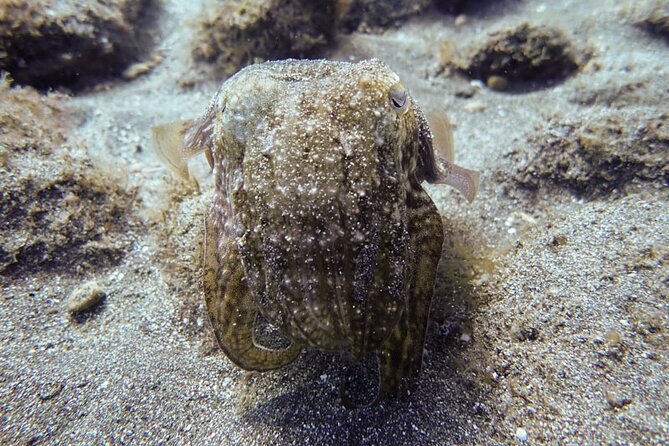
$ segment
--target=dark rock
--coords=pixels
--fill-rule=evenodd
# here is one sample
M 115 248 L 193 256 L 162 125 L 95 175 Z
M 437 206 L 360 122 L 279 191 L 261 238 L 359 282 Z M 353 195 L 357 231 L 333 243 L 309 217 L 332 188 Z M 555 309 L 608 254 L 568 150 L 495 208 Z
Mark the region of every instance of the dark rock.
M 327 44 L 333 35 L 335 23 L 335 0 L 316 2 L 309 0 L 223 0 L 218 2 L 216 13 L 201 23 L 199 36 L 194 49 L 194 59 L 216 64 L 227 76 L 246 66 L 259 60 L 288 58 L 293 57 L 299 58 L 311 55 L 319 48 Z
M 386 27 L 394 25 L 404 19 L 420 12 L 431 6 L 433 0 L 387 0 L 383 1 L 373 0 L 340 0 L 337 2 L 338 6 L 339 26 L 346 31 L 379 31 Z
M 640 20 L 636 21 L 636 25 L 646 30 L 652 34 L 669 40 L 669 3 L 656 1 Z
M 463 14 L 461 13 L 474 14 L 479 13 L 486 10 L 494 4 L 509 3 L 519 3 L 519 0 L 433 0 L 438 10 L 450 14 Z
M 491 34 L 486 42 L 472 51 L 470 56 L 459 62 L 457 68 L 469 77 L 486 82 L 490 77 L 497 76 L 506 79 L 513 89 L 528 89 L 540 87 L 549 82 L 561 80 L 574 73 L 584 63 L 585 55 L 575 50 L 570 42 L 560 30 L 523 23 L 516 28 L 499 31 Z
M 0 2 L 0 69 L 8 71 L 17 83 L 43 89 L 62 87 L 78 88 L 90 85 L 100 80 L 120 75 L 127 66 L 138 60 L 149 40 L 148 19 L 155 9 L 154 0 L 116 0 L 86 3 L 85 8 L 80 2 L 69 0 L 50 2 L 43 0 L 25 0 L 21 1 Z

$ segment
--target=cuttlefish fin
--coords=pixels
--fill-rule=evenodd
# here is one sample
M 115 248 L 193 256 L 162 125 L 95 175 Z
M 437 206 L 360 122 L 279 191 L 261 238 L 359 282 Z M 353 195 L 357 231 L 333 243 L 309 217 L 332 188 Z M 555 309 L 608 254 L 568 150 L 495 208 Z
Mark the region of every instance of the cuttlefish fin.
M 453 131 L 451 122 L 445 114 L 431 109 L 427 114 L 427 120 L 429 123 L 433 138 L 433 145 L 434 149 L 437 153 L 438 157 L 442 158 L 450 163 L 454 163 L 455 157 Z
M 187 159 L 200 153 L 204 152 L 210 167 L 213 168 L 213 151 L 214 147 L 213 134 L 215 119 L 214 110 L 211 106 L 208 111 L 198 119 L 182 120 L 159 125 L 152 128 L 153 143 L 157 154 L 162 161 L 181 177 L 186 179 L 190 178 Z
M 440 169 L 442 173 L 438 177 L 435 181 L 432 181 L 433 184 L 446 184 L 456 189 L 470 202 L 474 200 L 478 191 L 480 180 L 480 173 L 477 171 L 469 169 L 442 160 L 442 165 Z
M 443 113 L 432 110 L 428 112 L 429 120 L 419 114 L 419 125 L 423 126 L 419 134 L 421 159 L 423 163 L 424 175 L 425 180 L 433 184 L 446 184 L 458 190 L 469 202 L 473 201 L 477 194 L 480 180 L 480 172 L 458 166 L 454 161 L 454 149 L 452 125 Z

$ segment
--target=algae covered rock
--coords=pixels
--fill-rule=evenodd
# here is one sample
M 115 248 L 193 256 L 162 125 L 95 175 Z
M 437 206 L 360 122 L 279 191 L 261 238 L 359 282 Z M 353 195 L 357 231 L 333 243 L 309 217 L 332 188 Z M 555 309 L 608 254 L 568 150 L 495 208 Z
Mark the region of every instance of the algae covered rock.
M 128 210 L 135 196 L 121 187 L 109 175 L 93 166 L 81 147 L 67 137 L 68 117 L 60 96 L 43 96 L 30 88 L 10 88 L 4 78 L 0 84 L 0 102 L 4 105 L 0 110 L 0 185 L 0 275 L 13 276 L 45 269 L 64 270 L 75 272 L 118 263 L 129 243 L 125 233 L 129 226 Z
M 74 87 L 89 85 L 97 80 L 118 75 L 130 64 L 141 56 L 143 44 L 148 38 L 148 31 L 144 28 L 154 2 L 150 0 L 121 0 L 81 2 L 70 0 L 0 0 L 0 70 L 7 70 L 17 83 L 43 89 L 54 88 L 59 86 Z
M 561 80 L 574 73 L 584 62 L 585 54 L 575 49 L 563 32 L 558 29 L 523 23 L 517 27 L 492 33 L 484 43 L 471 51 L 470 56 L 459 62 L 456 62 L 457 68 L 471 78 L 487 81 L 494 76 L 503 78 L 508 82 L 510 87 L 521 88 L 534 87 L 547 82 Z
M 591 197 L 602 197 L 616 192 L 624 192 L 640 185 L 647 184 L 658 187 L 666 187 L 669 183 L 669 117 L 665 114 L 646 116 L 626 116 L 622 114 L 614 114 L 580 123 L 551 123 L 548 128 L 529 140 L 530 152 L 514 152 L 511 157 L 518 167 L 512 177 L 516 183 L 532 191 L 542 189 L 563 188 L 578 196 Z
M 386 0 L 382 1 L 374 0 L 338 0 L 338 13 L 340 17 L 339 23 L 342 28 L 347 31 L 353 31 L 358 30 L 362 31 L 375 30 L 395 24 L 400 20 L 418 13 L 431 6 L 432 0 Z
M 208 2 L 206 13 L 208 17 L 200 25 L 199 35 L 194 50 L 194 59 L 216 64 L 225 74 L 231 74 L 243 67 L 259 60 L 308 56 L 328 42 L 333 35 L 335 20 L 335 0 L 316 2 L 309 0 L 217 0 Z

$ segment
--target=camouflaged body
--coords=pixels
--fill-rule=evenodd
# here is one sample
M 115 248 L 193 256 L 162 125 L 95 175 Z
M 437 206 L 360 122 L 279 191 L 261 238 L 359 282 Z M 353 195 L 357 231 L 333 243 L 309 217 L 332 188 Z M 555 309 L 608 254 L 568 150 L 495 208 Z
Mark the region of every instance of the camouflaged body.
M 400 115 L 388 106 L 388 91 L 400 79 L 379 62 L 356 65 L 324 63 L 282 63 L 250 69 L 243 77 L 227 84 L 220 97 L 224 112 L 216 130 L 222 137 L 213 157 L 227 161 L 217 172 L 233 212 L 236 240 L 250 287 L 263 316 L 292 340 L 321 349 L 351 351 L 355 357 L 367 350 L 378 348 L 393 328 L 404 305 L 408 229 L 406 211 L 406 199 L 409 173 L 415 168 L 418 142 L 416 120 L 412 109 Z M 242 94 L 237 85 L 238 81 L 247 84 Z
M 400 82 L 399 77 L 378 59 L 356 63 L 292 60 L 249 66 L 224 83 L 207 112 L 186 136 L 187 145 L 210 147 L 215 180 L 215 198 L 207 217 L 205 251 L 205 294 L 210 318 L 221 347 L 232 360 L 245 369 L 266 370 L 290 363 L 305 346 L 324 350 L 347 352 L 356 360 L 371 351 L 378 356 L 380 375 L 380 396 L 397 395 L 420 371 L 428 313 L 443 236 L 440 215 L 419 183 L 436 175 L 429 128 L 421 113 Z M 252 328 L 259 313 L 292 344 L 285 350 L 271 350 L 255 344 Z

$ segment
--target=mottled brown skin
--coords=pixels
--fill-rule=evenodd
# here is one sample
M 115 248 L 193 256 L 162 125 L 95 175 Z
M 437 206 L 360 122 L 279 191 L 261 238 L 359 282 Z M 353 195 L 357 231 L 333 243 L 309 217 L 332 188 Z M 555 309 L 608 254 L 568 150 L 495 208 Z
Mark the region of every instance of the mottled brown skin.
M 205 270 L 204 276 L 206 305 L 219 344 L 233 362 L 246 370 L 270 370 L 291 363 L 304 347 L 349 354 L 355 361 L 371 351 L 378 357 L 380 380 L 378 399 L 402 395 L 420 372 L 428 316 L 443 238 L 442 223 L 438 211 L 420 182 L 437 176 L 429 128 L 419 109 L 400 83 L 398 76 L 377 60 L 349 63 L 291 60 L 250 66 L 225 82 L 206 113 L 185 135 L 187 150 L 208 149 L 212 156 L 215 180 L 215 200 L 206 217 Z M 291 343 L 287 349 L 273 350 L 257 344 L 253 338 L 254 324 L 259 313 Z

